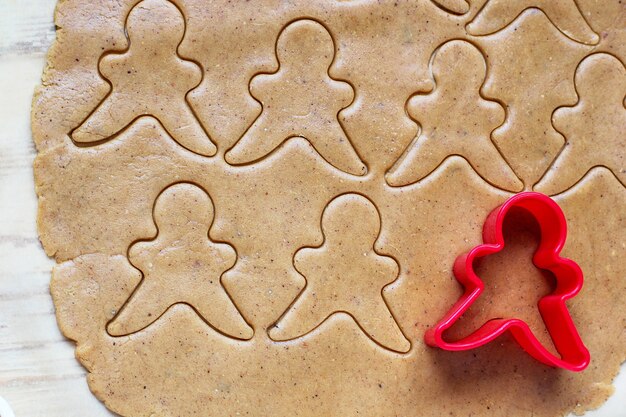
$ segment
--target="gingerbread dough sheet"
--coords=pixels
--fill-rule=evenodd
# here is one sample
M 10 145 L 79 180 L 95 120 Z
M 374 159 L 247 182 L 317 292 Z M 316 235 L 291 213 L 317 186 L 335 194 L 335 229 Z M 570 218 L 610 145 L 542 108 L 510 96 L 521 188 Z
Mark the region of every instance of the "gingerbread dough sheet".
M 91 390 L 109 409 L 123 416 L 435 416 L 554 417 L 599 407 L 612 393 L 611 383 L 626 357 L 626 68 L 626 6 L 618 0 L 464 0 L 344 1 L 62 0 L 56 10 L 57 35 L 32 111 L 40 238 L 47 253 L 56 260 L 51 287 L 60 329 L 76 343 L 76 357 L 86 367 Z M 532 189 L 552 196 L 567 216 L 569 235 L 562 255 L 575 260 L 585 273 L 585 288 L 567 305 L 593 360 L 580 374 L 551 368 L 536 362 L 506 335 L 475 351 L 449 352 L 426 347 L 423 337 L 463 292 L 451 271 L 455 257 L 481 243 L 482 225 L 488 213 L 514 193 Z M 540 235 L 532 219 L 518 212 L 505 227 L 506 250 L 475 265 L 486 285 L 482 297 L 448 333 L 451 338 L 463 337 L 494 317 L 525 320 L 542 344 L 555 351 L 535 304 L 555 286 L 553 277 L 531 264 Z

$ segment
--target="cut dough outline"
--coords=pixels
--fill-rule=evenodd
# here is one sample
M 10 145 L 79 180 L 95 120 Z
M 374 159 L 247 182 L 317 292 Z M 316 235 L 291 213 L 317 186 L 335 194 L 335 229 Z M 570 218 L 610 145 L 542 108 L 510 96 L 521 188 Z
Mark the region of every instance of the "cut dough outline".
M 616 59 L 626 70 L 626 65 L 619 57 L 612 53 L 604 51 L 600 51 L 596 52 L 593 52 L 583 57 L 579 62 L 572 76 L 572 80 L 577 98 L 576 103 L 569 103 L 558 107 L 554 109 L 551 115 L 551 124 L 555 131 L 562 135 L 565 139 L 559 151 L 541 176 L 532 186 L 533 189 L 542 182 L 559 158 L 568 145 L 569 140 L 567 135 L 556 127 L 554 124 L 554 115 L 558 110 L 566 108 L 573 108 L 579 105 L 581 100 L 581 96 L 579 88 L 576 84 L 575 79 L 579 69 L 586 59 L 592 57 L 599 55 L 608 55 Z M 626 189 L 626 184 L 620 180 L 613 170 L 605 165 L 597 164 L 588 168 L 588 170 L 577 180 L 567 188 L 552 194 L 552 196 L 558 196 L 573 188 L 592 172 L 591 171 L 597 168 L 604 168 L 611 173 L 612 176 L 616 178 L 619 183 Z M 626 110 L 626 94 L 622 103 Z
M 463 155 L 456 153 L 449 153 L 440 163 L 421 179 L 402 185 L 392 185 L 387 179 L 388 174 L 402 164 L 408 155 L 409 151 L 416 146 L 421 136 L 423 129 L 421 123 L 412 117 L 408 109 L 409 101 L 416 96 L 424 96 L 434 93 L 437 88 L 437 78 L 433 71 L 433 63 L 437 54 L 443 46 L 451 42 L 460 41 L 469 43 L 479 51 L 485 61 L 486 70 L 485 77 L 478 91 L 479 95 L 483 100 L 499 104 L 503 110 L 504 116 L 502 123 L 494 127 L 489 134 L 489 139 L 503 160 L 509 167 L 511 171 L 523 186 L 524 183 L 510 163 L 498 145 L 493 139 L 493 132 L 502 127 L 507 122 L 508 112 L 508 106 L 500 99 L 488 96 L 484 93 L 483 88 L 487 81 L 490 69 L 486 53 L 481 46 L 477 44 L 470 39 L 458 38 L 451 38 L 443 42 L 436 47 L 431 54 L 428 65 L 428 71 L 432 87 L 428 90 L 418 90 L 412 93 L 407 99 L 404 104 L 404 112 L 411 121 L 417 125 L 417 131 L 415 135 L 407 145 L 400 155 L 384 173 L 384 180 L 387 186 L 394 188 L 402 188 L 417 184 L 425 180 L 439 170 L 450 157 L 456 156 L 465 160 L 476 174 L 484 181 L 491 186 L 499 190 L 506 192 L 513 192 L 522 190 L 508 190 L 498 186 L 488 180 L 476 170 L 472 162 Z
M 278 41 L 287 28 L 293 24 L 302 21 L 309 21 L 321 25 L 327 32 L 332 40 L 334 53 L 332 60 L 326 71 L 326 75 L 332 80 L 345 83 L 349 85 L 353 92 L 353 96 L 351 102 L 346 106 L 338 110 L 335 116 L 338 124 L 345 135 L 350 145 L 360 160 L 366 166 L 366 171 L 361 175 L 354 175 L 337 168 L 316 150 L 316 151 L 325 162 L 334 168 L 346 174 L 361 178 L 367 177 L 371 170 L 369 164 L 362 156 L 341 120 L 340 114 L 349 108 L 356 102 L 358 91 L 352 82 L 344 78 L 336 77 L 331 74 L 337 61 L 338 50 L 336 37 L 327 25 L 319 19 L 311 16 L 304 15 L 295 18 L 288 21 L 281 27 L 276 36 L 273 48 L 273 56 L 272 68 L 268 70 L 255 72 L 248 81 L 248 93 L 261 108 L 258 114 L 229 148 L 225 150 L 224 156 L 237 146 L 241 140 L 261 116 L 264 109 L 263 103 L 254 96 L 251 90 L 251 83 L 254 78 L 260 75 L 270 76 L 278 74 L 281 69 L 281 64 L 278 58 Z M 288 141 L 295 138 L 300 138 L 310 143 L 315 150 L 315 146 L 306 137 L 299 135 L 292 135 L 283 139 L 277 147 L 267 154 L 254 160 L 244 163 L 240 163 L 234 164 L 226 161 L 229 165 L 236 166 L 242 166 L 253 165 L 265 159 L 276 151 Z
M 150 114 L 140 114 L 131 120 L 131 122 L 110 136 L 97 141 L 89 142 L 79 142 L 73 139 L 74 132 L 84 124 L 100 107 L 113 93 L 113 85 L 111 81 L 105 77 L 100 68 L 102 61 L 110 56 L 117 55 L 122 55 L 130 51 L 131 41 L 127 29 L 130 16 L 133 9 L 139 5 L 143 0 L 135 0 L 130 6 L 128 12 L 124 18 L 123 29 L 124 37 L 126 41 L 126 47 L 119 49 L 112 49 L 104 51 L 98 59 L 96 69 L 99 78 L 107 84 L 109 88 L 108 92 L 104 96 L 85 117 L 81 120 L 79 124 L 70 130 L 67 135 L 75 146 L 83 148 L 94 147 L 110 141 L 114 140 L 130 127 L 143 117 L 151 117 L 157 120 L 169 137 L 179 146 L 188 151 L 205 158 L 212 158 L 218 155 L 219 151 L 218 144 L 214 142 L 211 136 L 198 116 L 188 97 L 191 92 L 200 87 L 204 80 L 205 76 L 205 70 L 203 65 L 198 61 L 193 58 L 181 55 L 180 51 L 180 47 L 185 40 L 188 25 L 187 20 L 187 16 L 184 12 L 182 7 L 177 3 L 180 0 L 164 0 L 176 8 L 182 17 L 183 25 L 183 35 L 176 48 L 176 56 L 183 61 L 187 61 L 196 65 L 200 73 L 200 79 L 198 83 L 184 94 L 184 102 L 197 122 L 208 138 L 216 148 L 216 152 L 210 156 L 200 154 L 180 144 L 166 128 L 156 115 Z
M 458 11 L 442 3 L 451 2 L 455 0 L 446 0 L 442 1 L 438 0 L 430 0 L 433 4 L 442 10 L 448 13 L 452 14 L 456 16 L 463 16 L 468 13 L 471 9 L 471 5 L 469 4 L 467 0 L 458 0 L 459 7 Z M 462 7 L 465 10 L 461 10 Z
M 361 192 L 355 191 L 348 191 L 333 196 L 324 207 L 319 217 L 319 226 L 317 240 L 313 245 L 303 246 L 295 250 L 292 257 L 292 267 L 304 281 L 304 284 L 299 292 L 278 318 L 267 327 L 266 332 L 271 341 L 278 344 L 289 343 L 300 340 L 317 331 L 328 322 L 330 318 L 338 314 L 343 314 L 349 316 L 354 323 L 365 337 L 382 349 L 403 356 L 409 355 L 414 348 L 414 344 L 404 331 L 384 294 L 385 290 L 399 281 L 402 271 L 402 267 L 399 261 L 394 255 L 381 252 L 376 248 L 383 226 L 383 219 L 379 208 L 372 199 Z M 392 318 L 403 336 L 409 342 L 409 347 L 406 352 L 398 351 L 383 345 L 376 340 L 370 337 L 366 330 L 352 313 L 344 309 L 336 310 L 327 315 L 320 323 L 305 333 L 285 340 L 277 340 L 271 337 L 270 332 L 290 311 L 297 301 L 302 297 L 309 285 L 308 279 L 297 268 L 295 262 L 296 254 L 303 249 L 319 249 L 323 247 L 327 241 L 327 237 L 322 224 L 324 215 L 327 209 L 332 202 L 344 196 L 349 196 L 352 195 L 359 196 L 370 202 L 375 209 L 379 219 L 380 229 L 377 237 L 372 249 L 377 255 L 389 258 L 394 261 L 398 268 L 397 274 L 393 280 L 381 287 L 379 293 Z
M 256 334 L 256 330 L 244 314 L 224 285 L 222 280 L 225 273 L 234 269 L 239 259 L 239 254 L 237 248 L 231 243 L 222 240 L 211 238 L 211 232 L 217 216 L 217 209 L 215 204 L 208 191 L 199 183 L 192 181 L 185 180 L 171 183 L 160 191 L 156 197 L 152 206 L 151 214 L 156 233 L 151 237 L 136 239 L 130 243 L 124 256 L 131 267 L 138 271 L 142 277 L 124 303 L 117 310 L 114 315 L 106 324 L 105 331 L 108 336 L 114 338 L 128 337 L 130 335 L 139 333 L 152 326 L 157 324 L 163 316 L 175 306 L 181 304 L 185 305 L 191 308 L 200 319 L 215 332 L 227 338 L 239 341 L 248 341 L 253 339 Z M 253 332 L 250 338 L 245 339 L 239 338 L 223 332 L 212 324 L 204 317 L 200 313 L 195 307 L 188 302 L 178 302 L 169 306 L 152 322 L 140 329 L 129 334 L 116 336 L 111 334 L 108 329 L 109 325 L 117 319 L 120 314 L 128 304 L 145 280 L 145 273 L 131 262 L 129 254 L 130 250 L 135 244 L 143 242 L 154 242 L 158 238 L 160 230 L 156 220 L 155 214 L 156 202 L 163 193 L 172 187 L 185 184 L 195 186 L 204 192 L 209 198 L 213 205 L 213 217 L 209 226 L 209 231 L 206 237 L 211 241 L 218 244 L 225 244 L 231 247 L 235 255 L 235 261 L 232 266 L 221 273 L 219 277 L 219 284 L 240 315 L 243 320 Z
M 592 167 L 577 181 L 570 187 L 558 192 L 549 196 L 554 199 L 568 195 L 573 192 L 580 186 L 591 178 L 598 173 L 605 172 L 613 178 L 626 190 L 626 187 L 613 172 L 612 170 L 603 165 L 597 165 Z
M 485 8 L 490 0 L 486 0 L 485 2 L 477 11 L 465 25 L 465 30 L 468 36 L 473 37 L 482 37 L 491 36 L 506 29 L 509 26 L 515 23 L 521 16 L 529 11 L 535 10 L 542 13 L 561 34 L 574 42 L 584 45 L 591 46 L 595 46 L 599 44 L 601 40 L 601 38 L 590 25 L 589 22 L 580 8 L 576 0 L 572 0 L 576 7 L 578 12 L 589 28 L 596 36 L 599 39 L 594 43 L 589 44 L 575 39 L 565 33 L 561 29 L 545 11 L 538 6 L 530 6 L 523 9 L 509 22 L 507 24 L 496 30 L 488 33 L 480 34 L 472 34 L 468 29 L 468 27 Z
M 595 46 L 582 43 L 572 39 L 564 34 L 542 10 L 536 7 L 531 7 L 523 10 L 508 24 L 496 31 L 487 35 L 473 35 L 467 32 L 468 37 L 467 41 L 472 42 L 483 54 L 488 65 L 488 69 L 484 84 L 481 88 L 481 95 L 483 87 L 496 88 L 497 78 L 490 76 L 489 67 L 494 67 L 484 46 L 476 44 L 481 40 L 487 41 L 491 36 L 507 31 L 511 34 L 518 29 L 512 27 L 517 24 L 520 28 L 528 24 L 528 20 L 533 19 L 535 15 L 540 19 L 545 20 L 550 28 L 548 31 L 554 32 L 554 35 L 562 35 L 565 41 L 586 50 L 585 54 L 592 53 Z M 502 151 L 502 146 L 506 141 L 502 140 L 498 146 L 498 140 L 494 139 L 494 134 L 501 136 L 509 129 L 514 129 L 508 125 L 516 126 L 514 121 L 521 116 L 513 117 L 512 113 L 521 113 L 517 110 L 523 106 L 517 102 L 508 102 L 498 97 L 488 98 L 499 103 L 505 108 L 505 119 L 501 126 L 494 129 L 491 134 L 492 141 L 516 175 L 522 182 L 524 186 L 523 191 L 531 191 L 538 180 L 527 180 L 523 172 L 523 166 L 517 166 L 506 158 L 506 152 Z M 558 130 L 553 129 L 552 118 L 554 111 L 561 107 L 573 103 L 563 98 L 560 103 L 551 109 L 549 126 L 560 139 L 559 149 L 566 143 L 566 139 Z M 576 70 L 574 69 L 567 78 L 561 80 L 572 86 L 572 90 L 575 94 L 575 78 Z M 580 61 L 576 64 L 576 68 L 585 57 L 581 56 Z M 541 172 L 537 178 L 541 178 L 545 172 Z M 530 150 L 535 145 L 526 145 Z M 551 161 L 546 166 L 545 171 L 552 162 Z M 514 153 L 512 160 L 517 158 Z M 512 107 L 516 111 L 509 111 Z M 535 160 L 533 164 L 540 163 Z M 546 141 L 545 146 L 550 146 Z M 533 11 L 541 13 L 533 14 Z M 516 138 L 512 136 L 509 140 Z

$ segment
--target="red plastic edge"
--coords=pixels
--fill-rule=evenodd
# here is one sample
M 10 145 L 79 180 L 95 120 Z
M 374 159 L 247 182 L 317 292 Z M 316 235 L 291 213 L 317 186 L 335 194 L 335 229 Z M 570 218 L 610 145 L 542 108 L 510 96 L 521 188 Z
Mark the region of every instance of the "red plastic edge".
M 582 341 L 564 302 L 575 296 L 581 290 L 583 283 L 583 274 L 579 266 L 572 260 L 559 257 L 567 236 L 566 220 L 558 204 L 547 196 L 537 192 L 524 192 L 515 195 L 489 214 L 483 228 L 483 243 L 457 258 L 454 264 L 453 271 L 456 278 L 465 288 L 465 292 L 443 318 L 425 334 L 425 341 L 430 346 L 452 351 L 470 350 L 485 345 L 508 330 L 522 348 L 535 359 L 547 365 L 578 372 L 584 370 L 590 362 L 590 354 Z M 484 284 L 474 271 L 473 266 L 475 259 L 496 253 L 504 249 L 503 223 L 506 216 L 512 207 L 522 208 L 532 215 L 539 225 L 541 233 L 541 242 L 533 257 L 533 263 L 538 267 L 552 272 L 556 280 L 556 287 L 554 291 L 541 299 L 538 303 L 540 313 L 560 357 L 556 356 L 546 349 L 534 335 L 526 323 L 517 319 L 496 319 L 488 321 L 472 334 L 460 340 L 449 342 L 444 339 L 443 333 L 457 321 L 480 295 L 484 288 Z

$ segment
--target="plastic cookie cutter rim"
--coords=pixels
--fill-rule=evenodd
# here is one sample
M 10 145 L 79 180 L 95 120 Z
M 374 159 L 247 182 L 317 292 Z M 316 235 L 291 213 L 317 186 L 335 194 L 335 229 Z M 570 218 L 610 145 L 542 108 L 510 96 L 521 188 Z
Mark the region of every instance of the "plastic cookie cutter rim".
M 425 340 L 428 345 L 451 351 L 460 351 L 474 349 L 489 343 L 508 330 L 524 350 L 537 360 L 547 365 L 566 369 L 572 371 L 583 371 L 590 363 L 590 354 L 580 337 L 567 308 L 565 302 L 575 296 L 581 290 L 583 283 L 583 273 L 579 266 L 572 260 L 560 257 L 560 252 L 564 245 L 567 233 L 566 219 L 558 204 L 544 194 L 533 192 L 523 192 L 513 196 L 489 214 L 483 228 L 483 243 L 456 258 L 453 269 L 455 277 L 465 288 L 463 295 L 437 324 L 426 332 Z M 465 338 L 451 342 L 445 341 L 442 334 L 457 321 L 480 295 L 484 289 L 484 282 L 474 273 L 473 264 L 475 259 L 497 253 L 504 248 L 503 222 L 510 210 L 515 207 L 524 209 L 534 217 L 540 227 L 541 241 L 533 257 L 533 264 L 538 268 L 552 272 L 556 281 L 556 287 L 551 293 L 541 298 L 538 303 L 540 313 L 556 349 L 561 357 L 556 356 L 545 348 L 532 332 L 524 321 L 517 319 L 493 319 L 486 322 L 477 330 Z

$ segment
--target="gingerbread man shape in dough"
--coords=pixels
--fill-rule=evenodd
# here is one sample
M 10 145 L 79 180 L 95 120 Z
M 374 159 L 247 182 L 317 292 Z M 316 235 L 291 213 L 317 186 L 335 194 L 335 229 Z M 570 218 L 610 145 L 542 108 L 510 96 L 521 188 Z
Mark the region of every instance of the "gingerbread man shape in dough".
M 357 194 L 345 194 L 334 199 L 326 208 L 322 216 L 323 244 L 318 247 L 306 247 L 297 251 L 294 257 L 294 266 L 305 278 L 308 283 L 298 297 L 270 331 L 271 339 L 282 341 L 297 338 L 310 332 L 335 313 L 348 313 L 368 337 L 383 347 L 398 352 L 407 352 L 411 345 L 404 335 L 393 315 L 384 296 L 384 288 L 396 280 L 399 273 L 399 266 L 393 258 L 377 252 L 376 246 L 381 226 L 380 215 L 376 207 L 369 199 Z
M 254 332 L 246 322 L 221 283 L 221 275 L 236 263 L 236 252 L 229 244 L 212 241 L 209 232 L 214 216 L 212 200 L 203 190 L 192 184 L 182 183 L 167 188 L 157 199 L 154 209 L 154 218 L 158 233 L 154 240 L 136 242 L 129 248 L 128 255 L 130 262 L 143 272 L 143 279 L 116 317 L 108 326 L 108 331 L 115 336 L 130 334 L 139 331 L 153 323 L 173 305 L 183 303 L 190 305 L 207 324 L 225 335 L 239 339 L 250 339 Z
M 544 176 L 535 186 L 535 190 L 548 194 L 557 194 L 571 187 L 585 176 L 591 168 L 601 166 L 608 168 L 625 187 L 626 185 L 626 109 L 624 105 L 626 94 L 626 68 L 620 60 L 611 54 L 599 53 L 588 56 L 580 63 L 575 76 L 575 83 L 579 99 L 577 105 L 558 108 L 554 113 L 552 120 L 556 129 L 567 138 L 562 150 Z
M 402 186 L 416 182 L 428 176 L 449 156 L 455 154 L 466 158 L 479 175 L 492 184 L 503 189 L 513 191 L 521 191 L 523 185 L 491 140 L 491 132 L 504 122 L 504 110 L 499 103 L 484 98 L 480 92 L 487 73 L 487 66 L 484 58 L 480 51 L 470 43 L 462 40 L 454 40 L 446 43 L 434 53 L 432 64 L 432 72 L 435 88 L 430 93 L 413 95 L 407 102 L 407 113 L 419 123 L 421 129 L 416 141 L 410 144 L 396 164 L 391 168 L 386 177 L 391 186 Z
M 76 143 L 96 144 L 109 140 L 142 116 L 152 116 L 158 119 L 170 136 L 181 145 L 191 151 L 204 156 L 212 156 L 217 152 L 216 147 L 207 134 L 186 99 L 186 94 L 200 84 L 203 71 L 194 63 L 180 58 L 176 52 L 185 35 L 185 21 L 179 9 L 167 0 L 143 0 L 132 9 L 127 19 L 126 28 L 129 45 L 127 50 L 121 53 L 111 53 L 104 55 L 99 64 L 100 73 L 111 83 L 111 91 L 81 125 L 72 132 L 72 138 Z
M 229 163 L 237 165 L 251 163 L 265 157 L 288 139 L 295 137 L 302 137 L 308 140 L 320 155 L 329 163 L 342 171 L 356 175 L 364 175 L 367 169 L 357 153 L 338 119 L 338 113 L 351 104 L 354 95 L 351 87 L 348 83 L 331 78 L 329 74 L 335 54 L 335 47 L 331 35 L 320 23 L 310 20 L 300 20 L 289 25 L 281 33 L 278 38 L 276 51 L 279 65 L 278 71 L 271 74 L 260 74 L 251 79 L 250 90 L 253 96 L 261 102 L 264 110 L 242 137 L 226 155 L 226 159 Z

